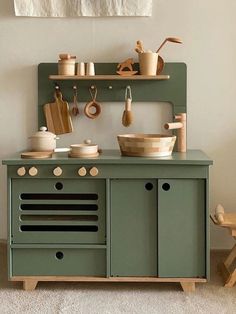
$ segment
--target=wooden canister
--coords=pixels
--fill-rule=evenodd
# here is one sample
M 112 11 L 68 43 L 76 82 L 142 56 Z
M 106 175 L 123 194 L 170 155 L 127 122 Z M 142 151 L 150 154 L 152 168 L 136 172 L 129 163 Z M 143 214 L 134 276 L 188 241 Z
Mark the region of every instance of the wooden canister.
M 144 53 L 139 53 L 139 58 L 140 74 L 142 75 L 155 76 L 157 71 L 158 53 L 148 52 L 142 52 Z
M 73 59 L 66 60 L 63 59 L 58 61 L 58 74 L 60 75 L 71 76 L 75 75 L 75 60 Z

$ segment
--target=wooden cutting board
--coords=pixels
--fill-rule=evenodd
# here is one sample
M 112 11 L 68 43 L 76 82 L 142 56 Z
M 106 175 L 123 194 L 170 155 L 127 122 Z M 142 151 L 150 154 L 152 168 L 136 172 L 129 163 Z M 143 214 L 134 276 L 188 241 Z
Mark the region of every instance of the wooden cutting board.
M 29 151 L 31 152 L 27 152 L 21 153 L 21 158 L 28 159 L 40 159 L 51 158 L 53 153 L 51 152 L 35 152 Z
M 73 131 L 73 127 L 71 119 L 69 112 L 69 106 L 67 102 L 62 99 L 62 96 L 61 92 L 55 92 L 54 96 L 55 98 L 55 102 L 51 103 L 45 104 L 43 108 L 48 130 L 49 131 L 57 135 L 61 134 L 70 133 Z

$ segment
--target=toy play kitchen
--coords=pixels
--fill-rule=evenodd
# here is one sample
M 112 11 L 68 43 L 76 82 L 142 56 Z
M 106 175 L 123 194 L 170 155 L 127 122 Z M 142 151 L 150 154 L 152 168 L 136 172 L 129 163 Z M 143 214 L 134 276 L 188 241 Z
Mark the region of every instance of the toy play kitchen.
M 58 75 L 58 63 L 41 63 L 38 68 L 38 127 L 46 125 L 45 113 L 48 119 L 57 108 L 48 102 L 55 91 L 55 83 L 58 89 L 55 96 L 61 103 L 70 98 L 73 86 L 78 85 L 80 101 L 87 102 L 89 98 L 94 105 L 98 102 L 90 92 L 96 87 L 100 106 L 106 106 L 110 102 L 123 102 L 128 85 L 132 91 L 132 102 L 170 102 L 173 106 L 174 122 L 165 124 L 165 129 L 176 129 L 172 135 L 142 134 L 118 134 L 120 150 L 99 150 L 95 144 L 87 142 L 83 145 L 91 146 L 93 156 L 87 156 L 89 149 L 85 151 L 85 156 L 79 156 L 81 146 L 73 144 L 69 153 L 53 153 L 47 158 L 21 158 L 20 153 L 3 161 L 8 170 L 9 211 L 8 224 L 8 270 L 9 280 L 22 281 L 25 290 L 34 290 L 39 281 L 160 282 L 179 282 L 184 291 L 193 291 L 196 283 L 206 282 L 209 278 L 209 252 L 208 199 L 209 166 L 213 162 L 200 150 L 186 150 L 186 65 L 182 63 L 166 63 L 162 73 L 154 76 L 137 74 L 131 75 L 117 75 L 117 63 L 95 63 L 96 75 Z M 35 146 L 40 144 L 41 136 L 46 136 L 49 146 L 53 150 L 56 139 L 53 135 L 72 131 L 70 120 L 67 116 L 56 128 L 56 132 L 51 132 L 48 122 L 49 131 L 41 130 L 52 134 L 37 133 L 33 139 Z M 133 123 L 128 113 L 124 120 Z M 139 71 L 138 64 L 133 64 L 133 70 Z M 69 64 L 75 63 L 73 57 Z

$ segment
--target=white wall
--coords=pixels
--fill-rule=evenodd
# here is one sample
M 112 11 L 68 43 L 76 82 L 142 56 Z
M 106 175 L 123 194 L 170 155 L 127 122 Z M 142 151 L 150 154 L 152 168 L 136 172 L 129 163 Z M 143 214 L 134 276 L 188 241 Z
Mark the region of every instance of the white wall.
M 236 0 L 178 0 L 153 0 L 153 16 L 149 18 L 93 18 L 57 19 L 15 18 L 13 11 L 13 0 L 0 0 L 0 45 L 1 49 L 0 68 L 0 141 L 1 145 L 0 158 L 4 158 L 13 153 L 26 148 L 28 144 L 27 138 L 37 129 L 37 64 L 41 62 L 55 62 L 59 53 L 64 52 L 76 53 L 82 61 L 121 61 L 128 56 L 136 57 L 133 48 L 137 39 L 142 39 L 149 49 L 156 49 L 164 38 L 170 36 L 179 36 L 185 41 L 183 46 L 171 44 L 163 49 L 162 55 L 166 61 L 179 61 L 186 62 L 188 66 L 188 148 L 198 148 L 204 150 L 214 161 L 214 165 L 211 169 L 210 196 L 210 208 L 213 209 L 220 201 L 228 211 L 236 210 L 236 145 L 236 98 L 235 77 L 236 63 L 235 20 Z M 107 139 L 112 124 L 113 134 L 124 131 L 120 125 L 120 116 L 124 106 L 111 105 L 102 118 L 107 124 L 106 128 L 101 121 L 94 125 L 90 120 L 88 125 L 91 130 L 97 132 L 102 129 L 104 134 L 94 140 L 103 145 L 108 141 L 110 145 L 116 145 L 113 139 Z M 149 113 L 143 118 L 141 105 L 137 105 L 135 110 L 138 115 L 134 129 L 138 129 L 138 122 L 142 125 L 142 129 L 155 128 L 156 121 L 149 122 L 149 117 L 160 112 L 161 119 L 157 120 L 160 130 L 162 122 L 169 118 L 169 108 L 162 106 L 155 113 L 157 106 L 150 106 Z M 6 238 L 6 169 L 2 165 L 0 183 L 1 196 L 0 201 L 0 238 Z M 232 243 L 226 231 L 213 227 L 211 232 L 212 248 L 230 247 Z M 78 119 L 77 132 L 71 137 L 62 137 L 62 145 L 80 141 L 85 137 L 93 135 L 85 132 Z

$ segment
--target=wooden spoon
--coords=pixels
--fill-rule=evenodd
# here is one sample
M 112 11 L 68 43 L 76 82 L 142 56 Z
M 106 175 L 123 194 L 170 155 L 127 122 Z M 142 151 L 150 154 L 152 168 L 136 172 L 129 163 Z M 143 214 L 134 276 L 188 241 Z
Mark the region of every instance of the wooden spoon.
M 158 53 L 165 44 L 166 42 L 170 42 L 182 44 L 183 43 L 181 39 L 179 38 L 171 37 L 169 37 L 165 39 L 157 50 L 156 52 Z
M 157 70 L 156 74 L 159 75 L 161 74 L 164 68 L 164 62 L 163 58 L 159 55 L 158 54 L 158 59 Z
M 73 113 L 71 114 L 75 116 L 79 115 L 78 101 L 77 98 L 77 86 L 73 86 L 74 93 L 73 98 L 73 106 L 71 112 Z

